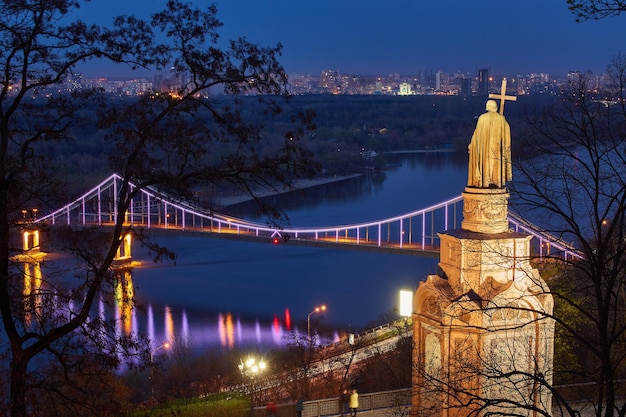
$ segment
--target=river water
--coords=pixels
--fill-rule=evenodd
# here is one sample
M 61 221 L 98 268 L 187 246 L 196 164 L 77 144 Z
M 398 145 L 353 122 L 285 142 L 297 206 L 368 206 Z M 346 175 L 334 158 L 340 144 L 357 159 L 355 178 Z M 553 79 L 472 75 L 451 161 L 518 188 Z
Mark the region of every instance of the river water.
M 132 277 L 138 302 L 146 309 L 137 313 L 139 323 L 156 343 L 176 336 L 186 338 L 197 348 L 218 346 L 232 348 L 255 346 L 269 347 L 284 345 L 291 332 L 307 333 L 307 316 L 316 306 L 324 304 L 328 309 L 322 314 L 314 313 L 309 317 L 313 329 L 322 326 L 337 333 L 362 331 L 373 323 L 380 323 L 383 316 L 397 308 L 399 289 L 414 290 L 422 279 L 436 271 L 437 259 L 345 250 L 298 247 L 287 244 L 276 245 L 207 238 L 175 237 L 164 237 L 163 243 L 179 255 L 175 263 L 154 264 L 139 250 L 132 257 L 143 260 L 143 265 L 133 271 Z M 376 220 L 411 212 L 459 195 L 465 187 L 467 156 L 450 153 L 422 153 L 388 156 L 389 167 L 383 173 L 367 175 L 274 197 L 270 201 L 288 215 L 291 226 L 327 226 Z M 227 214 L 251 220 L 260 220 L 255 203 L 247 202 L 225 208 Z

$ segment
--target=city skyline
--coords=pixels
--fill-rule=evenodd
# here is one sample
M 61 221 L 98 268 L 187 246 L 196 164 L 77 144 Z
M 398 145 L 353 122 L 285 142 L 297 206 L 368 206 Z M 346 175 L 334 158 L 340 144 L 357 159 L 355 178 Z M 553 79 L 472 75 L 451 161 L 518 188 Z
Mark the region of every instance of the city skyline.
M 481 69 L 478 74 L 471 76 L 457 73 L 449 74 L 441 71 L 403 76 L 392 74 L 388 76 L 363 76 L 356 74 L 342 74 L 333 70 L 328 70 L 316 75 L 289 74 L 288 89 L 291 94 L 332 94 L 365 95 L 376 94 L 399 95 L 486 95 L 490 92 L 495 93 L 500 91 L 502 79 L 506 78 L 508 82 L 507 89 L 517 95 L 540 94 L 558 94 L 560 88 L 578 74 L 570 73 L 565 76 L 551 76 L 547 74 L 534 74 L 514 76 L 489 74 L 487 69 Z M 166 71 L 154 75 L 151 80 L 141 77 L 134 78 L 82 77 L 65 83 L 65 88 L 70 91 L 78 86 L 102 88 L 105 92 L 125 96 L 143 94 L 150 91 L 170 91 L 171 86 L 178 86 L 177 75 Z M 606 86 L 606 76 L 596 75 L 589 78 L 589 88 L 602 92 Z M 481 83 L 482 78 L 487 83 Z
M 571 71 L 588 71 L 602 73 L 612 57 L 621 52 L 621 41 L 626 33 L 625 17 L 611 17 L 596 21 L 577 23 L 573 14 L 568 10 L 566 1 L 546 2 L 541 0 L 461 2 L 457 0 L 444 0 L 426 3 L 402 0 L 383 5 L 371 0 L 348 0 L 338 3 L 302 0 L 296 3 L 285 0 L 217 0 L 218 18 L 225 24 L 219 31 L 222 41 L 244 36 L 253 42 L 267 46 L 282 43 L 283 51 L 280 61 L 288 73 L 315 74 L 327 69 L 364 75 L 413 74 L 419 71 L 474 72 L 480 68 L 488 68 L 492 74 L 515 74 L 544 73 L 563 75 Z M 116 14 L 129 14 L 145 18 L 164 7 L 166 0 L 140 0 L 132 2 L 94 0 L 80 9 L 79 16 L 84 20 L 103 24 Z M 100 62 L 83 64 L 79 69 L 87 76 L 149 76 L 149 71 L 132 73 L 126 68 Z

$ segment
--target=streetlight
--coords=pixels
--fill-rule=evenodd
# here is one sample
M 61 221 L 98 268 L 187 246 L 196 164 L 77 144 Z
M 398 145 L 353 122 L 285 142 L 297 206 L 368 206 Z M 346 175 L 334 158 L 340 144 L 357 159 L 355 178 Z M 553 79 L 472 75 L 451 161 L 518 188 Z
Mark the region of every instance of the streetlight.
M 310 318 L 312 314 L 318 313 L 326 310 L 326 306 L 325 305 L 321 305 L 314 308 L 313 311 L 310 312 L 307 317 L 307 335 L 310 340 Z
M 251 382 L 250 396 L 251 408 L 255 407 L 254 406 L 255 400 L 255 379 L 257 375 L 263 372 L 266 368 L 266 363 L 262 359 L 257 362 L 257 359 L 253 357 L 248 357 L 245 362 L 241 360 L 238 367 L 242 375 L 247 378 L 250 378 Z
M 263 371 L 266 367 L 266 363 L 262 359 L 257 363 L 257 359 L 253 357 L 249 357 L 245 362 L 240 361 L 238 367 L 243 376 L 253 377 L 257 374 Z
M 150 378 L 151 384 L 151 393 L 153 397 L 154 395 L 154 379 L 155 369 L 154 356 L 160 349 L 164 349 L 165 350 L 169 349 L 170 345 L 167 341 L 161 345 L 153 349 L 151 348 L 149 352 L 150 352 L 150 356 L 151 374 Z

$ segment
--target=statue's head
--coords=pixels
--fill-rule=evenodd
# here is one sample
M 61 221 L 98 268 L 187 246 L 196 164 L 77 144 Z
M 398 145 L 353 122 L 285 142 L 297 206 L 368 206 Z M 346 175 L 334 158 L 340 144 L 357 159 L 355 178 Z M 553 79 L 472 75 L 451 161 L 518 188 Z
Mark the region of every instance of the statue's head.
M 496 101 L 492 100 L 488 100 L 486 103 L 486 110 L 489 111 L 493 111 L 493 112 L 497 111 L 497 105 Z

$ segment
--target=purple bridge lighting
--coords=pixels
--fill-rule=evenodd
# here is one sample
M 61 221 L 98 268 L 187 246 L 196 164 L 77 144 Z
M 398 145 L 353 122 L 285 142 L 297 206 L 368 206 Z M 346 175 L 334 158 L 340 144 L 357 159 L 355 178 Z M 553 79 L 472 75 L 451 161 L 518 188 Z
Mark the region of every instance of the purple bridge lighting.
M 460 195 L 432 206 L 394 217 L 356 224 L 315 227 L 276 227 L 220 214 L 171 197 L 151 187 L 137 190 L 135 184 L 129 183 L 130 191 L 137 191 L 128 212 L 123 214 L 126 225 L 157 230 L 180 231 L 220 238 L 250 240 L 301 245 L 340 248 L 405 254 L 415 256 L 438 257 L 439 249 L 439 233 L 461 227 L 463 201 Z M 114 173 L 95 187 L 65 206 L 36 220 L 40 223 L 82 226 L 93 225 L 110 226 L 117 220 L 116 204 L 124 179 Z M 508 214 L 510 230 L 529 234 L 535 237 L 533 244 L 533 256 L 540 258 L 549 256 L 567 259 L 581 258 L 575 248 L 518 216 Z

